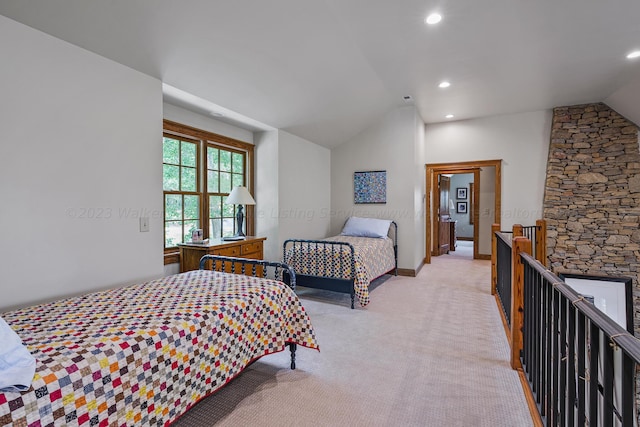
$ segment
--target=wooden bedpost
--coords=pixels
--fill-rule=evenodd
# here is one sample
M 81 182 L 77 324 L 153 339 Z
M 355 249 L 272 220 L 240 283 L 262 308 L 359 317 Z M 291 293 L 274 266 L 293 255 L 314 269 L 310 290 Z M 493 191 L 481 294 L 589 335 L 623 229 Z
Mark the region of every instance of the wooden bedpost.
M 290 366 L 292 370 L 295 370 L 296 368 L 296 355 L 295 355 L 297 347 L 297 344 L 293 343 L 289 343 L 290 351 Z

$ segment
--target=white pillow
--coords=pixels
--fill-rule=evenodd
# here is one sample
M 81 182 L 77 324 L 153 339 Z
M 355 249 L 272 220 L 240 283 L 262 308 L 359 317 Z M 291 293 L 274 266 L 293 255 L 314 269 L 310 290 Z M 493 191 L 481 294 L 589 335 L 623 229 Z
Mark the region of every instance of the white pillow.
M 3 345 L 0 349 L 0 392 L 19 392 L 28 390 L 31 386 L 32 381 L 35 373 L 36 363 L 35 359 L 24 345 L 19 337 L 4 320 L 0 316 L 0 341 Z
M 392 220 L 389 220 L 370 218 L 350 217 L 347 221 L 340 235 L 363 237 L 386 238 L 388 234 L 388 231 Z

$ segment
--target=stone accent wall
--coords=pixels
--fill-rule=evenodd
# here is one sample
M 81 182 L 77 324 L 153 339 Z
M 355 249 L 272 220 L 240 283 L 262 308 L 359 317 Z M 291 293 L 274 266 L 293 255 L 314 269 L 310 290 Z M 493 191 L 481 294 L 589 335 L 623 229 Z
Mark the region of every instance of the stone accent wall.
M 554 108 L 544 201 L 544 214 L 548 227 L 547 253 L 549 257 L 549 266 L 554 273 L 562 272 L 584 274 L 628 276 L 633 278 L 634 317 L 635 335 L 640 337 L 640 289 L 639 284 L 640 262 L 640 155 L 638 141 L 638 127 L 603 103 Z M 640 424 L 640 374 L 636 373 L 636 397 Z
M 552 271 L 585 274 L 628 276 L 634 278 L 635 321 L 636 335 L 640 337 L 640 315 L 638 282 L 640 270 L 640 156 L 638 141 L 638 127 L 603 103 L 554 108 L 544 201 L 544 216 L 548 225 L 547 253 Z

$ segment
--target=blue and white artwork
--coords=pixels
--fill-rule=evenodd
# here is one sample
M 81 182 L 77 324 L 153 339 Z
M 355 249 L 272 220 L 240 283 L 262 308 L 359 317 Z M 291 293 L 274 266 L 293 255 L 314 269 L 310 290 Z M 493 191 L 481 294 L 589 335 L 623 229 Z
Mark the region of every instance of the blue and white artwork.
M 364 172 L 354 172 L 354 202 L 357 204 L 386 204 L 386 171 L 368 171 Z

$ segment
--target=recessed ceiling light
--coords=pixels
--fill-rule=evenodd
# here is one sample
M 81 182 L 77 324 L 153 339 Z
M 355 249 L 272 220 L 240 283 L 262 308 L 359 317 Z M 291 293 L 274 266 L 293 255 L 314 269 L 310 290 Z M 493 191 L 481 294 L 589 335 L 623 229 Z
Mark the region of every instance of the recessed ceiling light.
M 447 88 L 451 85 L 450 84 L 448 81 L 445 81 L 441 82 L 438 86 L 441 88 Z
M 452 114 L 447 114 L 445 117 L 445 118 L 450 119 L 454 117 L 454 115 Z
M 640 57 L 640 50 L 636 51 L 634 51 L 630 53 L 625 57 L 628 59 L 634 59 Z
M 441 15 L 436 13 L 431 13 L 425 20 L 425 22 L 430 25 L 436 24 L 440 22 L 442 20 L 442 16 Z

